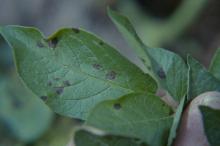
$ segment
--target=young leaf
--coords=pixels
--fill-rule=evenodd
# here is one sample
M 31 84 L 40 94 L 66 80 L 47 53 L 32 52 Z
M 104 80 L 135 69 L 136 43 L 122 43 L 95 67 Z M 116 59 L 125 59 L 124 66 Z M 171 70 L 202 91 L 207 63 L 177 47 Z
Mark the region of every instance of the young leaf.
M 154 95 L 150 94 L 129 94 L 117 100 L 105 101 L 97 105 L 91 112 L 86 122 L 86 124 L 90 125 L 105 131 L 110 134 L 124 136 L 133 137 L 138 138 L 144 141 L 147 145 L 152 146 L 164 146 L 167 142 L 168 135 L 172 124 L 173 117 L 172 113 L 172 109 L 165 104 L 160 98 Z
M 41 100 L 36 97 L 27 89 L 26 89 L 18 79 L 14 77 L 8 78 L 5 77 L 3 80 L 0 80 L 0 123 L 2 122 L 4 126 L 5 127 L 9 127 L 8 132 L 11 135 L 20 141 L 29 142 L 38 138 L 47 130 L 49 126 L 52 121 L 52 117 L 53 115 L 51 111 L 49 109 Z
M 148 51 L 152 59 L 152 67 L 154 71 L 155 75 L 161 84 L 162 87 L 165 88 L 176 101 L 180 101 L 186 94 L 187 90 L 187 68 L 185 63 L 181 57 L 174 53 L 160 48 L 149 48 Z
M 220 79 L 220 48 L 218 48 L 217 51 L 216 51 L 214 56 L 211 62 L 211 64 L 209 68 L 209 70 L 219 81 Z
M 189 98 L 188 100 L 192 99 L 199 95 L 199 94 L 203 93 L 207 91 L 219 91 L 220 89 L 220 81 L 219 81 L 198 62 L 198 61 L 194 59 L 190 56 L 189 55 L 187 59 L 188 65 L 191 68 L 190 73 L 190 85 Z
M 115 99 L 127 94 L 135 92 L 155 92 L 156 88 L 156 83 L 149 75 L 145 74 L 137 67 L 122 56 L 113 48 L 95 36 L 83 30 L 67 28 L 59 31 L 47 39 L 46 40 L 39 31 L 33 28 L 14 26 L 7 26 L 2 28 L 2 34 L 12 47 L 14 51 L 15 60 L 18 72 L 28 87 L 40 97 L 42 97 L 51 108 L 56 112 L 64 115 L 82 119 L 86 118 L 88 111 L 92 109 L 99 102 L 110 99 Z
M 83 130 L 82 130 L 75 132 L 75 137 L 74 139 L 76 146 L 146 146 L 142 143 L 138 144 L 134 139 L 128 138 L 117 136 L 110 136 L 112 135 L 106 136 L 98 136 Z
M 210 144 L 210 146 L 219 146 L 220 144 L 220 124 L 219 126 L 220 120 L 220 110 L 213 109 L 206 106 L 201 106 L 199 107 L 202 114 L 204 127 L 207 138 Z
M 147 50 L 143 48 L 146 48 L 146 46 L 139 37 L 134 28 L 127 17 L 116 12 L 112 10 L 108 7 L 108 14 L 111 19 L 117 27 L 118 29 L 121 33 L 127 40 L 127 41 L 134 49 L 140 59 L 141 59 L 145 66 L 144 71 L 147 72 L 151 73 L 153 76 L 153 74 L 150 68 L 151 68 L 151 64 Z
M 159 81 L 163 88 L 167 89 L 171 95 L 176 101 L 180 101 L 186 94 L 187 84 L 186 79 L 187 81 L 187 68 L 185 63 L 182 59 L 181 57 L 174 53 L 160 48 L 157 48 L 153 49 L 146 46 L 138 36 L 135 30 L 127 17 L 122 15 L 115 12 L 110 9 L 108 9 L 108 13 L 110 17 L 118 29 L 131 45 L 138 56 L 145 66 L 145 71 L 149 73 L 155 78 Z

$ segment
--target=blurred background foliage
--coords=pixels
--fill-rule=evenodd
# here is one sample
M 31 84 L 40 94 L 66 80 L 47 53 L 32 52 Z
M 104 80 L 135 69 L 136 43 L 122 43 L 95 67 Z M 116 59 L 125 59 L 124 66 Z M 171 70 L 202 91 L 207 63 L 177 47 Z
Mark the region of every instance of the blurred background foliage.
M 123 14 L 128 16 L 134 25 L 138 33 L 147 45 L 151 47 L 162 47 L 171 50 L 180 54 L 184 57 L 189 53 L 199 60 L 206 66 L 207 66 L 216 48 L 220 46 L 220 0 L 124 0 L 81 0 L 83 1 L 74 0 L 0 0 L 0 25 L 7 25 L 11 24 L 37 27 L 47 36 L 61 27 L 80 27 L 99 35 L 105 40 L 114 45 L 119 51 L 133 62 L 141 66 L 140 62 L 125 42 L 108 17 L 107 18 L 106 7 L 110 6 Z M 2 37 L 0 35 L 0 146 L 22 146 L 26 145 L 31 146 L 56 146 L 55 143 L 58 145 L 72 145 L 71 138 L 73 135 L 74 126 L 80 123 L 72 119 L 56 115 L 37 97 L 24 86 L 15 72 L 11 50 Z

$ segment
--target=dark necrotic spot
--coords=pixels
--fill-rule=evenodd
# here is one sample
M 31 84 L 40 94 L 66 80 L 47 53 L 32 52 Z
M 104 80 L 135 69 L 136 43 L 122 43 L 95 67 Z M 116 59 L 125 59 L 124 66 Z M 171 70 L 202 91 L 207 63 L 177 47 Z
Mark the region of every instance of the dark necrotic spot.
M 144 64 L 146 62 L 144 58 L 141 58 L 141 60 Z
M 158 75 L 161 79 L 165 79 L 166 77 L 166 75 L 162 68 L 160 68 L 157 72 Z
M 116 78 L 117 73 L 115 71 L 111 71 L 106 74 L 106 79 L 113 80 Z
M 149 66 L 147 66 L 147 68 L 149 71 L 153 69 Z
M 55 81 L 59 81 L 61 79 L 57 77 L 58 78 L 54 78 Z
M 99 70 L 103 67 L 99 64 L 94 64 L 92 65 L 95 69 Z
M 43 43 L 40 41 L 38 41 L 37 44 L 38 47 L 41 48 L 45 47 Z
M 55 87 L 55 90 L 56 94 L 61 95 L 63 93 L 64 89 L 64 87 Z
M 104 44 L 101 40 L 99 43 L 101 46 L 104 45 Z
M 71 86 L 70 82 L 66 80 L 66 81 L 63 82 L 64 86 Z
M 21 100 L 17 99 L 14 98 L 12 101 L 12 106 L 15 108 L 19 108 L 23 107 L 24 104 Z
M 79 33 L 80 31 L 80 30 L 76 28 L 72 28 L 73 32 L 75 33 Z
M 118 110 L 121 109 L 121 104 L 120 103 L 116 103 L 113 105 L 114 109 Z
M 58 39 L 59 38 L 55 37 L 50 40 L 48 42 L 49 47 L 53 48 L 57 48 L 56 47 L 58 43 Z
M 41 96 L 40 98 L 44 101 L 45 101 L 49 98 L 46 96 Z
M 50 81 L 48 81 L 47 85 L 50 86 L 52 86 L 52 82 Z

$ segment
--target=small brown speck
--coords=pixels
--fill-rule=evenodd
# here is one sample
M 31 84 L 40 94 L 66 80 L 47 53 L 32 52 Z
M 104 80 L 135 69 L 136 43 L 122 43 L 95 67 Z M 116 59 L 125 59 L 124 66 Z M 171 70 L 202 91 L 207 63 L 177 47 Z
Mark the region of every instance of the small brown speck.
M 50 40 L 48 42 L 49 47 L 53 48 L 57 48 L 56 47 L 58 43 L 58 39 L 59 38 L 55 37 Z
M 50 81 L 48 81 L 47 85 L 50 86 L 52 86 L 52 82 Z
M 64 87 L 56 87 L 55 90 L 56 94 L 61 95 L 63 93 L 64 89 Z
M 40 41 L 38 41 L 37 44 L 38 47 L 41 48 L 45 47 L 43 43 Z
M 23 102 L 18 99 L 13 99 L 12 102 L 12 106 L 15 108 L 21 108 L 23 106 Z
M 67 86 L 65 87 L 70 86 L 71 86 L 70 82 L 66 80 L 66 81 L 63 82 L 64 86 Z
M 103 67 L 99 64 L 94 64 L 92 65 L 95 69 L 99 70 Z
M 117 73 L 115 71 L 111 71 L 106 74 L 106 79 L 113 80 L 116 78 Z
M 144 58 L 141 58 L 141 60 L 144 64 L 146 62 Z
M 80 30 L 76 28 L 72 28 L 73 32 L 75 33 L 79 33 L 80 31 Z
M 161 79 L 165 79 L 166 77 L 166 75 L 162 68 L 160 68 L 157 72 L 158 75 Z
M 46 96 L 41 96 L 40 98 L 44 101 L 45 101 L 49 98 Z
M 147 66 L 147 68 L 149 71 L 153 69 L 149 66 Z
M 121 109 L 121 104 L 120 103 L 116 103 L 113 105 L 114 109 L 118 110 Z
M 57 77 L 58 78 L 54 78 L 55 81 L 59 81 L 61 79 Z
M 105 44 L 101 41 L 100 40 L 99 45 L 103 46 L 101 45 L 103 45 Z

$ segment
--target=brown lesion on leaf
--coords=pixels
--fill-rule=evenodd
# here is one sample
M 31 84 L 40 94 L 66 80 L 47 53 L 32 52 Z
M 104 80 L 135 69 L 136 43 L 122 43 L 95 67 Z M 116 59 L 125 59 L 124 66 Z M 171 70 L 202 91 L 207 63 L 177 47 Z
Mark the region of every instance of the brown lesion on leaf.
M 102 65 L 96 63 L 92 65 L 93 67 L 94 68 L 98 70 L 102 69 Z
M 153 69 L 149 66 L 147 66 L 147 69 L 150 71 Z
M 99 45 L 103 46 L 105 44 L 103 43 L 105 42 L 101 41 L 100 40 Z
M 45 47 L 45 46 L 41 40 L 40 40 L 38 41 L 37 42 L 37 47 L 41 48 Z
M 48 96 L 41 96 L 40 98 L 44 101 L 46 101 L 48 98 Z
M 161 67 L 157 72 L 157 74 L 161 79 L 165 79 L 166 77 L 166 75 L 163 69 Z
M 17 99 L 15 98 L 17 97 L 13 98 L 11 102 L 12 102 L 12 106 L 17 109 L 21 108 L 25 105 L 24 104 L 21 100 Z
M 71 86 L 70 82 L 67 80 L 65 81 L 63 81 L 64 86 L 66 87 Z
M 48 81 L 47 85 L 51 87 L 52 86 L 52 82 L 50 81 Z
M 144 58 L 140 58 L 143 63 L 147 62 L 146 61 Z
M 122 108 L 121 104 L 119 103 L 115 103 L 113 106 L 114 109 L 119 110 Z
M 72 28 L 73 32 L 76 33 L 80 33 L 80 30 L 76 28 Z
M 59 38 L 56 37 L 52 38 L 48 40 L 47 39 L 48 45 L 51 49 L 52 48 L 56 48 L 56 47 L 58 43 L 58 39 Z
M 61 79 L 57 77 L 53 79 L 56 81 L 59 81 Z
M 116 78 L 117 74 L 115 71 L 109 71 L 106 75 L 106 79 L 113 80 Z
M 64 91 L 64 87 L 56 87 L 54 88 L 57 95 L 61 95 Z

